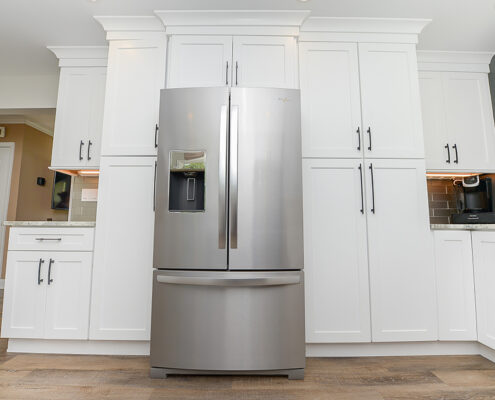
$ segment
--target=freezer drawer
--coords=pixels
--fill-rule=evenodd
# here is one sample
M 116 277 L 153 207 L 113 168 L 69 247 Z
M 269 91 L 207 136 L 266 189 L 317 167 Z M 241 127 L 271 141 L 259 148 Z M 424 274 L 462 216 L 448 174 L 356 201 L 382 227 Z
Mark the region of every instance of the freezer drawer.
M 305 368 L 304 311 L 303 273 L 299 271 L 269 272 L 244 272 L 168 271 L 158 270 L 154 272 L 151 341 L 151 366 L 157 368 L 210 371 L 262 371 Z

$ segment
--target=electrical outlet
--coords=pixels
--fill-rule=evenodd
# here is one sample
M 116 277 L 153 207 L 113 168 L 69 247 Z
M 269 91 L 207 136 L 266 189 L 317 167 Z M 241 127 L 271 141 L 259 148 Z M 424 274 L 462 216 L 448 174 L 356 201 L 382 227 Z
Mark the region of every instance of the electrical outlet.
M 0 127 L 0 138 L 4 138 L 5 136 L 5 127 Z

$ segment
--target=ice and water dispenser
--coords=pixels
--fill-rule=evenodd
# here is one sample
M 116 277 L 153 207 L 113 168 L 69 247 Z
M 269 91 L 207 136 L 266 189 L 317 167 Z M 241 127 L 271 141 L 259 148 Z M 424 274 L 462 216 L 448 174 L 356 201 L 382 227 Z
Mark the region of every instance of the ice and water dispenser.
M 205 167 L 206 155 L 204 151 L 170 151 L 170 171 L 169 204 L 169 211 L 174 212 L 201 212 L 205 210 Z

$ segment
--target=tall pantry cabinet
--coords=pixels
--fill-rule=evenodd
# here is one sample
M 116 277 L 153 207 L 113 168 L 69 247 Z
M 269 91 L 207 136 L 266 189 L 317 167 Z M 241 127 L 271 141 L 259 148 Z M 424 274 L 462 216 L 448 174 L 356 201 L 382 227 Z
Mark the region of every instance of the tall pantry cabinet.
M 437 340 L 437 332 L 432 238 L 429 229 L 422 129 L 415 43 L 425 21 L 398 21 L 390 35 L 382 35 L 384 28 L 379 20 L 353 20 L 344 30 L 339 19 L 327 18 L 310 18 L 303 27 L 300 37 L 300 79 L 302 110 L 303 176 L 304 184 L 306 305 L 307 324 L 306 337 L 309 343 L 378 342 Z

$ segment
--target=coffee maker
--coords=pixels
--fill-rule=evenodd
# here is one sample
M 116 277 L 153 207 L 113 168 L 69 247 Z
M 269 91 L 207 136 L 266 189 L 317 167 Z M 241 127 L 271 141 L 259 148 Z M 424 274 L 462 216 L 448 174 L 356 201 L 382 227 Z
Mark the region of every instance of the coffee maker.
M 488 177 L 472 176 L 462 178 L 462 181 L 455 181 L 454 184 L 455 189 L 458 213 L 452 215 L 452 223 L 457 224 L 477 223 L 486 224 L 495 223 L 495 200 L 492 183 L 492 179 Z

